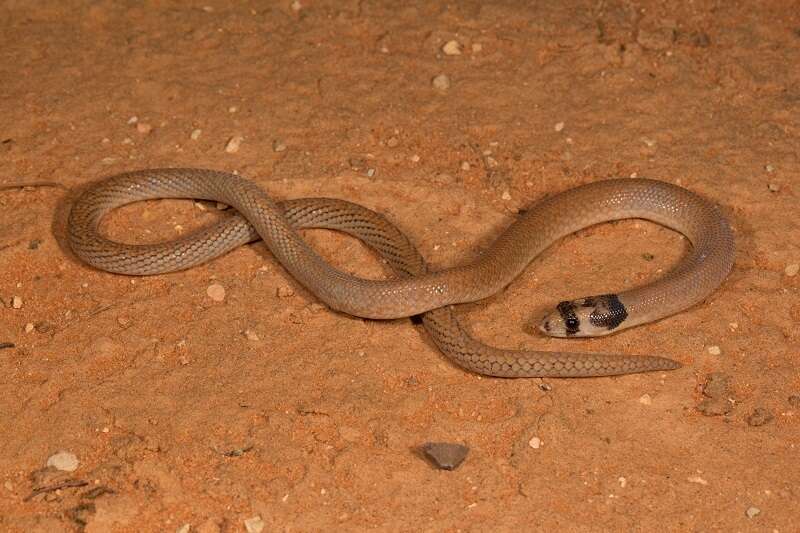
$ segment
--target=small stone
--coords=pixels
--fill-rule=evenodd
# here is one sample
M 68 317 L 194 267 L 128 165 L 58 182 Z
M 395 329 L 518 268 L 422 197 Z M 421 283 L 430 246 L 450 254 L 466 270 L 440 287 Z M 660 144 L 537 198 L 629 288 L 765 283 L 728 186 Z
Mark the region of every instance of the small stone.
M 60 471 L 73 472 L 78 468 L 79 462 L 75 454 L 63 450 L 52 455 L 47 459 L 46 466 L 48 467 L 52 467 Z
M 773 420 L 773 414 L 767 409 L 762 407 L 758 407 L 748 416 L 747 421 L 748 424 L 753 427 L 758 427 L 766 424 Z
M 208 519 L 201 523 L 197 527 L 197 533 L 222 533 L 222 528 L 218 522 L 218 521 L 212 518 L 208 518 Z
M 225 210 L 229 208 L 229 206 L 228 205 L 221 202 L 216 202 L 215 207 L 218 210 Z
M 34 239 L 28 242 L 28 249 L 31 250 L 37 250 L 42 242 L 42 240 L 40 239 Z
M 138 122 L 138 118 L 137 116 L 133 116 L 128 119 L 127 124 L 132 125 L 137 123 Z
M 471 46 L 472 52 L 475 53 L 482 51 L 483 47 L 484 46 L 480 43 L 473 43 Z
M 302 8 L 303 7 L 300 1 L 298 0 L 294 0 L 291 5 L 291 9 L 296 12 L 299 12 Z
M 618 479 L 618 483 L 619 482 L 621 488 L 625 488 L 627 485 L 627 481 L 625 477 L 620 476 Z
M 151 133 L 153 129 L 153 127 L 150 123 L 139 122 L 136 126 L 137 131 L 141 134 L 145 135 Z
M 800 270 L 800 264 L 796 263 L 792 263 L 792 264 L 787 265 L 784 271 L 785 275 L 789 277 L 793 277 L 797 275 Z
M 449 89 L 451 85 L 450 80 L 448 76 L 444 74 L 440 74 L 433 78 L 432 83 L 433 87 L 438 90 L 445 91 Z
M 463 161 L 460 166 L 461 170 L 465 171 L 469 171 L 471 168 L 471 166 L 469 162 L 465 161 Z
M 14 309 L 20 309 L 23 305 L 23 301 L 21 297 L 16 295 L 12 297 L 12 301 L 11 301 L 13 310 Z
M 278 297 L 283 298 L 290 297 L 294 295 L 294 290 L 290 287 L 286 286 L 282 286 L 277 289 L 276 293 Z
M 706 486 L 708 485 L 708 481 L 703 478 L 699 476 L 691 476 L 687 478 L 688 482 L 702 485 Z
M 238 107 L 236 106 L 231 106 L 228 108 L 228 112 L 231 113 L 235 113 L 238 111 Z
M 644 405 L 651 405 L 652 403 L 652 399 L 650 395 L 648 394 L 644 394 L 639 398 L 638 402 Z
M 771 192 L 775 192 L 775 193 L 779 192 L 781 188 L 779 184 L 775 183 L 769 183 L 768 186 L 768 190 Z
M 421 448 L 424 453 L 432 462 L 437 468 L 445 470 L 454 470 L 463 462 L 469 452 L 469 448 L 460 444 L 439 442 L 429 442 L 424 444 Z
M 541 447 L 542 443 L 541 439 L 535 436 L 530 439 L 528 443 L 530 447 L 534 449 L 538 449 Z
M 556 132 L 560 132 L 564 129 L 565 125 L 565 123 L 563 122 L 559 122 L 555 124 L 554 129 Z
M 770 172 L 768 173 L 774 172 L 775 168 L 772 164 L 766 164 L 765 167 L 766 172 Z
M 454 40 L 450 40 L 441 48 L 445 55 L 452 56 L 461 55 L 462 51 L 462 45 L 458 41 Z
M 190 136 L 191 140 L 195 141 L 199 139 L 202 133 L 202 129 L 195 129 L 191 132 Z
M 286 151 L 287 147 L 285 143 L 284 143 L 280 140 L 275 140 L 272 145 L 273 151 L 277 153 L 280 152 Z
M 755 517 L 761 513 L 760 509 L 754 506 L 750 506 L 745 512 L 746 516 L 751 519 Z
M 32 323 L 27 323 L 24 327 L 25 334 L 26 333 L 31 333 L 35 328 L 34 324 Z
M 730 377 L 720 372 L 715 372 L 707 375 L 707 380 L 703 388 L 703 395 L 706 397 L 697 405 L 697 409 L 706 416 L 717 416 L 729 414 L 733 409 L 733 404 L 731 398 L 732 394 L 730 388 Z
M 191 529 L 191 524 L 187 523 L 177 528 L 175 533 L 189 533 Z
M 244 330 L 243 335 L 250 341 L 259 341 L 260 339 L 256 333 L 251 330 L 247 329 L 249 330 Z
M 503 200 L 507 201 L 511 200 L 511 196 L 508 190 L 504 191 L 501 197 Z
M 707 347 L 707 350 L 709 354 L 717 356 L 721 354 L 721 350 L 719 346 L 714 345 Z
M 259 515 L 245 520 L 244 521 L 245 528 L 248 533 L 261 533 L 266 525 Z
M 218 302 L 222 302 L 225 298 L 226 292 L 223 286 L 217 283 L 210 285 L 207 289 L 207 294 L 213 301 Z
M 420 161 L 420 156 L 416 154 L 415 154 L 410 157 L 410 161 L 415 162 L 415 163 Z
M 393 148 L 398 146 L 399 144 L 399 140 L 395 137 L 391 137 L 386 141 L 387 146 Z
M 675 33 L 672 28 L 664 27 L 659 28 L 649 29 L 641 28 L 637 37 L 637 41 L 643 48 L 651 50 L 665 50 L 671 46 L 675 38 Z
M 241 144 L 244 139 L 241 135 L 237 135 L 230 138 L 227 142 L 225 148 L 225 152 L 230 153 L 235 153 L 239 151 Z

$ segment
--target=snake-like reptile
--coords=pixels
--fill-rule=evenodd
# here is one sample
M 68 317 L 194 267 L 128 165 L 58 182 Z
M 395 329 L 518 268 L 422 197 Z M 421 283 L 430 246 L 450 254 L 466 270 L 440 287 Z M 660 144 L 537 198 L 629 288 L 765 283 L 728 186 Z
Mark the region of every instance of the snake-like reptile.
M 234 174 L 202 169 L 154 169 L 121 174 L 102 181 L 87 189 L 74 205 L 69 217 L 69 237 L 72 249 L 83 260 L 101 270 L 131 275 L 148 275 L 187 269 L 260 237 L 283 267 L 297 280 L 331 308 L 364 318 L 389 319 L 422 314 L 422 322 L 439 348 L 458 365 L 476 373 L 504 377 L 591 377 L 679 368 L 678 362 L 656 356 L 503 350 L 473 340 L 455 318 L 452 305 L 484 299 L 505 287 L 544 249 L 563 236 L 601 222 L 629 218 L 647 219 L 673 229 L 687 236 L 693 248 L 671 271 L 653 283 L 617 294 L 606 294 L 562 302 L 541 322 L 540 329 L 551 337 L 599 336 L 666 317 L 702 301 L 719 286 L 731 270 L 735 253 L 734 238 L 730 225 L 715 205 L 683 188 L 663 182 L 644 179 L 616 179 L 593 182 L 544 199 L 526 211 L 473 263 L 431 273 L 412 243 L 386 218 L 357 204 L 321 197 L 274 202 L 256 183 Z M 122 244 L 102 237 L 97 227 L 107 211 L 132 202 L 159 198 L 191 198 L 217 201 L 232 206 L 238 213 L 198 232 L 175 241 L 151 245 Z M 361 239 L 386 260 L 399 277 L 385 280 L 364 280 L 333 268 L 307 244 L 295 230 L 305 228 L 326 228 L 342 231 Z

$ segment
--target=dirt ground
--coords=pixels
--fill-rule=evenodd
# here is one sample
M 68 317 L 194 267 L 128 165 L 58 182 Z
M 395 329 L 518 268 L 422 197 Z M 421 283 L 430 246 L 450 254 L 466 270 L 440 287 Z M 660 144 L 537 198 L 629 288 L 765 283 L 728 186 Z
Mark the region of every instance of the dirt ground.
M 0 512 L 2 531 L 461 531 L 798 531 L 800 519 L 800 299 L 800 218 L 797 214 L 800 191 L 800 11 L 797 2 L 652 1 L 488 2 L 285 1 L 281 2 L 38 2 L 8 0 L 0 4 L 0 338 Z M 359 202 L 385 213 L 409 235 L 436 268 L 471 260 L 526 206 L 545 195 L 605 177 L 638 175 L 678 183 L 719 203 L 736 228 L 738 252 L 733 274 L 708 301 L 669 319 L 599 339 L 565 341 L 534 334 L 531 324 L 558 300 L 617 290 L 654 279 L 683 255 L 688 246 L 678 234 L 648 222 L 626 221 L 594 227 L 556 243 L 502 294 L 461 310 L 475 335 L 500 346 L 667 355 L 686 365 L 678 371 L 598 379 L 492 379 L 467 373 L 447 361 L 412 320 L 370 321 L 331 312 L 286 274 L 261 243 L 248 245 L 203 266 L 175 274 L 135 278 L 95 271 L 72 256 L 65 239 L 67 214 L 82 186 L 117 172 L 170 165 L 239 171 L 279 198 L 328 195 Z M 224 215 L 213 203 L 169 200 L 127 206 L 110 216 L 108 234 L 135 243 L 174 238 Z M 388 272 L 360 243 L 330 232 L 312 231 L 304 235 L 335 265 L 376 278 Z M 467 444 L 471 451 L 458 470 L 439 470 L 421 456 L 418 447 L 429 440 Z M 214 301 L 206 291 L 214 283 L 226 289 L 223 301 Z M 45 467 L 61 451 L 62 465 Z

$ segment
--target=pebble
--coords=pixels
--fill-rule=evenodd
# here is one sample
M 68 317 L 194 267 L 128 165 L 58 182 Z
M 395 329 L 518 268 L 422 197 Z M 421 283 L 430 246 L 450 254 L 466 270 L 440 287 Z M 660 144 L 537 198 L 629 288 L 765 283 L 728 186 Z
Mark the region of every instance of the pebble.
M 32 323 L 27 323 L 24 327 L 25 334 L 26 333 L 31 333 L 35 328 L 34 324 Z
M 768 186 L 768 190 L 771 192 L 780 192 L 781 187 L 780 186 L 779 184 L 775 183 L 769 183 Z
M 191 529 L 191 525 L 188 523 L 186 523 L 176 529 L 176 533 L 189 533 Z
M 12 299 L 12 308 L 16 309 L 20 309 L 23 305 L 23 301 L 21 297 L 19 296 L 13 296 Z
M 410 157 L 410 161 L 415 162 L 415 163 L 420 161 L 420 156 L 416 154 L 415 154 Z
M 770 410 L 762 407 L 758 407 L 747 417 L 747 422 L 750 426 L 754 427 L 758 427 L 766 424 L 773 420 L 773 415 Z
M 225 148 L 225 152 L 230 153 L 235 153 L 239 151 L 242 141 L 244 140 L 242 136 L 238 135 L 230 138 L 227 142 Z
M 451 56 L 461 55 L 462 51 L 462 45 L 458 41 L 454 40 L 449 40 L 451 41 L 446 42 L 442 48 L 442 50 L 446 55 Z
M 303 7 L 300 1 L 298 0 L 294 0 L 291 5 L 291 9 L 296 12 L 299 12 L 302 8 Z
M 745 511 L 746 516 L 751 519 L 755 517 L 761 513 L 761 511 L 758 507 L 752 506 Z
M 719 346 L 713 345 L 707 348 L 708 353 L 716 356 L 721 354 L 721 350 Z
M 555 124 L 554 129 L 556 132 L 560 132 L 564 129 L 565 125 L 565 123 L 563 122 L 559 122 Z
M 765 170 L 768 172 L 772 172 L 776 169 L 775 168 L 772 164 L 766 164 L 765 166 Z
M 448 76 L 444 74 L 440 74 L 433 78 L 432 83 L 433 87 L 439 90 L 445 91 L 450 88 L 451 84 L 450 80 Z
M 79 462 L 75 454 L 63 450 L 52 455 L 47 459 L 46 466 L 55 468 L 60 471 L 73 472 L 78 468 Z
M 694 483 L 706 486 L 708 485 L 708 481 L 703 478 L 699 476 L 691 476 L 687 478 L 687 482 Z
M 483 47 L 484 46 L 480 43 L 474 43 L 470 46 L 474 54 L 475 53 L 482 51 Z
M 439 442 L 429 442 L 424 444 L 421 448 L 425 454 L 434 464 L 437 468 L 445 470 L 454 470 L 460 466 L 469 452 L 469 448 L 460 444 Z
M 644 405 L 651 405 L 652 403 L 652 399 L 650 395 L 648 394 L 644 394 L 639 398 L 638 402 Z
M 646 49 L 660 51 L 665 50 L 671 46 L 675 38 L 675 33 L 672 28 L 664 27 L 650 29 L 640 28 L 637 38 L 637 43 Z
M 276 293 L 278 297 L 283 298 L 289 297 L 294 295 L 294 290 L 290 287 L 286 286 L 282 286 L 277 289 Z
M 137 116 L 133 116 L 128 119 L 127 123 L 130 125 L 136 124 L 138 122 L 138 118 Z
M 202 129 L 195 129 L 191 132 L 190 136 L 191 140 L 198 140 L 202 133 Z
M 501 197 L 503 200 L 507 201 L 511 200 L 511 196 L 508 190 L 504 191 Z
M 461 169 L 465 171 L 469 171 L 471 168 L 471 166 L 469 162 L 465 161 L 463 161 L 460 166 Z
M 535 436 L 530 439 L 528 443 L 530 447 L 534 449 L 538 449 L 541 447 L 542 443 L 541 439 Z
M 259 341 L 260 339 L 256 333 L 251 330 L 247 329 L 249 330 L 244 330 L 243 334 L 248 340 L 253 341 Z
M 264 530 L 265 524 L 259 515 L 245 520 L 244 521 L 245 528 L 248 533 L 260 533 Z
M 399 140 L 395 137 L 391 137 L 386 141 L 387 146 L 393 148 L 398 146 L 399 144 Z
M 706 416 L 716 416 L 725 415 L 731 412 L 733 408 L 731 399 L 732 393 L 730 385 L 730 377 L 725 374 L 719 372 L 715 372 L 707 375 L 707 380 L 703 388 L 703 395 L 706 397 L 697 405 L 697 409 Z
M 800 270 L 800 264 L 796 263 L 793 263 L 786 266 L 784 271 L 785 275 L 789 277 L 793 277 L 797 275 Z
M 215 302 L 222 302 L 225 298 L 226 292 L 223 286 L 215 283 L 209 286 L 206 291 L 208 296 Z
M 619 482 L 621 488 L 625 488 L 627 484 L 627 481 L 625 477 L 620 476 L 618 479 L 618 483 Z
M 273 151 L 277 153 L 277 152 L 281 152 L 286 151 L 287 147 L 285 143 L 280 140 L 275 140 L 272 145 Z
M 152 124 L 141 122 L 139 122 L 136 126 L 137 131 L 141 134 L 148 134 L 152 132 L 153 128 Z

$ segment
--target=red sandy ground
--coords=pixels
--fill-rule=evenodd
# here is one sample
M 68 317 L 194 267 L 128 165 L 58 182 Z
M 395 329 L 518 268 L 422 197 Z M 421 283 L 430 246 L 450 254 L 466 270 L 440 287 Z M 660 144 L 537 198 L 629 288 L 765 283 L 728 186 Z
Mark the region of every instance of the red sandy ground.
M 504 2 L 225 2 L 9 2 L 0 4 L 0 340 L 16 346 L 0 350 L 0 525 L 2 531 L 179 531 L 244 531 L 244 520 L 259 516 L 266 531 L 362 530 L 425 531 L 797 531 L 800 511 L 798 332 L 800 277 L 786 267 L 799 262 L 800 12 L 797 2 L 642 1 Z M 70 254 L 65 239 L 66 215 L 82 185 L 119 171 L 162 166 L 191 166 L 240 171 L 279 198 L 324 195 L 354 200 L 384 212 L 409 234 L 436 268 L 470 260 L 534 199 L 593 180 L 636 174 L 681 184 L 721 204 L 735 226 L 739 248 L 734 273 L 707 302 L 669 319 L 602 339 L 568 342 L 531 335 L 530 322 L 560 299 L 617 290 L 655 278 L 686 251 L 679 235 L 649 223 L 630 221 L 591 228 L 554 245 L 502 294 L 462 310 L 476 335 L 500 346 L 670 355 L 686 365 L 676 372 L 588 380 L 492 379 L 466 373 L 445 359 L 411 320 L 367 321 L 331 312 L 286 274 L 261 244 L 249 245 L 192 271 L 136 279 L 92 270 Z M 109 234 L 137 243 L 175 237 L 220 216 L 213 204 L 158 200 L 126 208 L 110 216 Z M 321 230 L 306 235 L 334 264 L 363 275 L 382 276 L 387 272 L 360 243 Z M 436 440 L 466 443 L 472 450 L 459 470 L 437 471 L 414 451 L 421 443 Z M 728 415 L 706 417 L 697 408 L 710 372 L 729 376 Z M 59 450 L 74 452 L 81 464 L 71 474 L 42 469 L 48 457 Z M 205 292 L 213 282 L 225 286 L 226 298 L 217 304 Z M 445 55 L 441 48 L 452 39 L 461 44 L 461 55 Z M 751 415 L 759 407 L 773 416 L 762 426 Z M 242 135 L 239 152 L 226 153 L 227 140 Z M 33 494 L 68 480 L 87 484 Z M 447 74 L 450 89 L 433 88 L 432 79 Z

